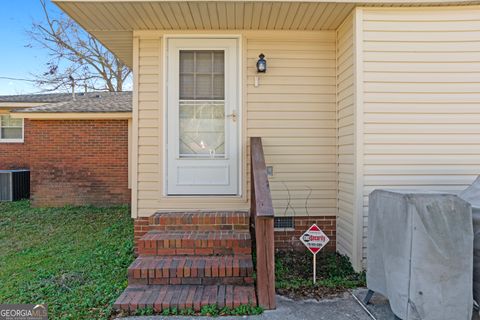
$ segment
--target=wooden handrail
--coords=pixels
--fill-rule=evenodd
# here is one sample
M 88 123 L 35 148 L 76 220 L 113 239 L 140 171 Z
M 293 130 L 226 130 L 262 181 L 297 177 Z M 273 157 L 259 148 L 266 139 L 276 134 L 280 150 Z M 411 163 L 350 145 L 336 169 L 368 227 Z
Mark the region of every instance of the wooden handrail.
M 252 180 L 252 191 L 254 191 L 255 201 L 251 203 L 255 205 L 254 211 L 258 217 L 259 216 L 267 217 L 269 216 L 273 217 L 274 213 L 271 196 L 263 149 L 261 137 L 251 137 L 251 158 Z
M 256 253 L 257 291 L 258 304 L 265 309 L 275 309 L 276 305 L 275 292 L 275 272 L 274 249 L 274 213 L 264 156 L 261 138 L 257 137 L 250 138 L 251 158 L 251 216 L 253 224 Z

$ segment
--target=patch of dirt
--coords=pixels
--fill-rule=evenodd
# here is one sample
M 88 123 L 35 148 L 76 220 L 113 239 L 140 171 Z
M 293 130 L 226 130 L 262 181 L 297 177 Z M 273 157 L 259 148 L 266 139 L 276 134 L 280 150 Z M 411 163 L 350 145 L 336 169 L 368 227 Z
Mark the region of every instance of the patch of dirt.
M 348 289 L 342 287 L 338 287 L 330 288 L 332 287 L 314 286 L 303 286 L 296 288 L 282 288 L 276 289 L 276 292 L 281 295 L 289 298 L 294 300 L 313 299 L 320 300 L 329 298 L 333 298 L 343 296 L 344 293 L 348 291 Z

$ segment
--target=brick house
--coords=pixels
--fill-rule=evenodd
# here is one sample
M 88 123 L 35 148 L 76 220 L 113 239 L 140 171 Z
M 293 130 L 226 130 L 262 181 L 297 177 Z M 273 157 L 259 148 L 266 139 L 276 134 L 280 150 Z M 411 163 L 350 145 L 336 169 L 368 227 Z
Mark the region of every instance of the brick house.
M 131 92 L 114 94 L 104 92 L 98 93 L 77 94 L 74 101 L 71 94 L 57 94 L 0 96 L 0 170 L 13 169 L 31 169 L 31 201 L 33 206 L 47 206 L 82 205 L 86 204 L 101 205 L 129 204 L 131 199 L 128 170 L 129 156 L 129 144 L 128 139 L 131 114 Z
M 456 192 L 468 186 L 480 172 L 479 124 L 480 42 L 480 2 L 463 0 L 269 1 L 220 0 L 216 1 L 147 0 L 143 1 L 74 0 L 52 0 L 67 14 L 100 41 L 134 71 L 131 122 L 131 212 L 135 225 L 135 244 L 139 256 L 129 269 L 130 285 L 115 304 L 117 308 L 133 311 L 140 305 L 153 307 L 159 311 L 166 307 L 192 305 L 196 309 L 212 302 L 228 305 L 251 301 L 269 308 L 275 305 L 272 297 L 273 245 L 291 247 L 309 224 L 316 222 L 331 239 L 330 248 L 348 256 L 356 270 L 362 270 L 365 259 L 368 222 L 368 194 L 376 188 L 410 188 Z M 257 250 L 257 291 L 252 290 L 250 245 L 254 237 Z

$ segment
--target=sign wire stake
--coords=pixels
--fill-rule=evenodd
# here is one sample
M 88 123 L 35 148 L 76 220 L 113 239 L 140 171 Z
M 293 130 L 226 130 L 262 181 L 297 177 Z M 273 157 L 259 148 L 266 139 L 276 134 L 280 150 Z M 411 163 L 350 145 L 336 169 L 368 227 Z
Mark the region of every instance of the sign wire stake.
M 314 254 L 313 257 L 313 283 L 316 284 L 316 254 Z

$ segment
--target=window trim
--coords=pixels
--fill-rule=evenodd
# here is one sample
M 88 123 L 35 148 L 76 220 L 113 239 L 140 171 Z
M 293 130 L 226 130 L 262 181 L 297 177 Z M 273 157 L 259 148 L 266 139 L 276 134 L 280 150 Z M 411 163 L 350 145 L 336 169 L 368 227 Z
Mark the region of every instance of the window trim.
M 23 117 L 22 120 L 22 138 L 20 139 L 5 139 L 0 136 L 0 143 L 24 143 L 25 131 L 25 125 Z M 7 113 L 8 114 L 0 114 L 0 117 L 5 115 L 11 117 L 11 115 Z M 0 131 L 1 129 L 1 120 L 0 122 Z M 1 131 L 0 133 L 1 135 Z

